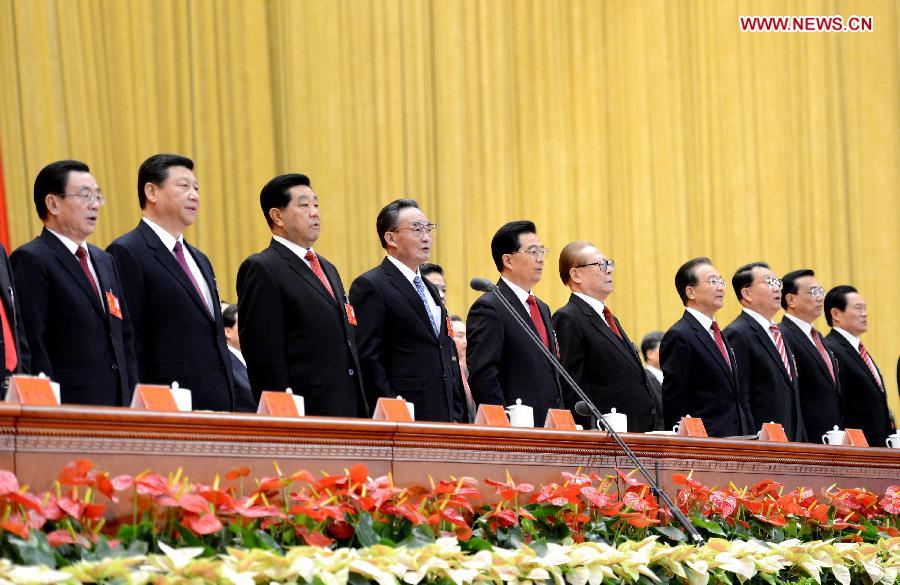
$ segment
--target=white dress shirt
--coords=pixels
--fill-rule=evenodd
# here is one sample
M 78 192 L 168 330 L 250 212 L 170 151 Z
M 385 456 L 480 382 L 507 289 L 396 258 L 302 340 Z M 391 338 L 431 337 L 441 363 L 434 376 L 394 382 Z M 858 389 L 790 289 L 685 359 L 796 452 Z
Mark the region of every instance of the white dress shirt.
M 609 328 L 609 326 L 603 314 L 605 308 L 605 304 L 604 302 L 589 296 L 582 293 L 573 291 L 573 294 L 585 301 L 601 318 L 600 320 Z
M 806 337 L 815 348 L 816 346 L 815 342 L 812 336 L 812 332 L 813 328 L 812 324 L 805 321 L 788 313 L 786 313 L 783 315 L 800 328 Z
M 203 296 L 203 299 L 210 313 L 213 314 L 213 303 L 210 289 L 199 267 L 193 258 L 188 248 L 184 245 L 183 236 L 179 235 L 177 239 L 159 225 L 146 217 L 143 217 L 143 221 L 152 229 L 160 239 L 166 248 L 177 261 L 174 250 L 176 242 L 181 242 L 187 265 L 199 287 Z
M 715 338 L 711 328 L 711 326 L 714 320 L 708 316 L 701 312 L 697 310 L 690 307 L 686 307 L 686 311 L 687 311 L 699 321 L 701 325 L 715 342 Z
M 308 267 L 312 268 L 309 261 L 305 257 L 308 251 L 313 249 L 311 248 L 305 248 L 281 236 L 273 235 L 272 239 L 282 244 L 299 257 Z
M 92 263 L 89 249 L 86 242 L 80 245 L 69 238 L 58 232 L 49 228 L 46 228 L 49 232 L 59 239 L 64 246 L 68 249 L 74 257 L 79 246 L 85 250 L 89 269 L 99 290 L 101 289 L 101 284 Z M 105 304 L 102 301 L 102 291 L 101 294 L 101 304 Z M 80 262 L 76 256 L 76 261 Z
M 403 276 L 409 281 L 411 286 L 415 289 L 413 282 L 416 276 L 422 278 L 418 270 L 414 272 L 407 266 L 392 256 L 388 255 L 387 259 L 396 266 Z M 440 319 L 441 314 L 440 309 L 426 286 L 425 291 L 425 300 L 432 318 L 439 330 L 441 326 Z

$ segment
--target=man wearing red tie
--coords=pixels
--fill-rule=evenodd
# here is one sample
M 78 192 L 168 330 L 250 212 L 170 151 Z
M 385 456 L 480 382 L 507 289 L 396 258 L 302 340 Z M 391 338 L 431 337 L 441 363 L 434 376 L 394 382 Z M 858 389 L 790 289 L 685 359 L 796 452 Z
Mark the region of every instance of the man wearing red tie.
M 2 329 L 2 337 L 0 341 L 4 365 L 2 381 L 0 381 L 0 399 L 4 398 L 9 376 L 15 373 L 30 373 L 30 350 L 28 345 L 23 323 L 20 317 L 19 301 L 16 296 L 11 267 L 5 248 L 0 244 L 0 255 L 2 259 L 0 263 L 0 317 Z
M 549 308 L 544 302 L 536 298 L 532 290 L 541 280 L 545 257 L 548 251 L 542 244 L 533 222 L 521 220 L 508 223 L 498 230 L 491 241 L 492 257 L 500 275 L 496 290 L 483 294 L 472 306 L 467 318 L 467 358 L 469 369 L 469 385 L 476 404 L 514 405 L 519 398 L 524 405 L 533 407 L 535 426 L 543 426 L 549 408 L 563 408 L 560 382 L 554 368 L 513 316 L 509 314 L 496 295 L 503 294 L 545 346 L 555 355 L 559 355 L 559 347 L 553 330 Z
M 844 423 L 847 427 L 862 429 L 870 446 L 884 448 L 886 437 L 893 432 L 894 426 L 886 397 L 886 389 L 883 378 L 873 358 L 859 337 L 868 330 L 868 318 L 866 301 L 853 286 L 841 285 L 831 289 L 825 296 L 824 307 L 827 324 L 833 328 L 825 339 L 826 345 L 836 356 L 839 367 L 838 376 L 842 391 Z
M 723 332 L 734 351 L 743 394 L 749 398 L 752 417 L 758 427 L 765 423 L 774 422 L 781 424 L 789 441 L 807 441 L 800 402 L 796 363 L 792 349 L 773 320 L 781 305 L 782 282 L 765 262 L 755 262 L 739 267 L 732 279 L 732 284 L 736 295 L 743 308 L 740 314 Z
M 366 417 L 369 412 L 363 390 L 355 337 L 356 318 L 344 292 L 342 281 L 336 267 L 312 248 L 322 231 L 319 200 L 306 175 L 293 173 L 275 177 L 264 186 L 260 194 L 260 205 L 272 234 L 269 247 L 243 261 L 237 276 L 239 327 L 241 346 L 254 396 L 258 402 L 262 391 L 283 391 L 290 387 L 293 393 L 304 397 L 306 415 Z
M 101 208 L 106 200 L 88 166 L 79 161 L 65 160 L 49 164 L 38 173 L 34 185 L 34 205 L 45 227 L 39 236 L 14 251 L 10 258 L 21 307 L 20 317 L 23 322 L 31 352 L 32 373 L 44 373 L 60 384 L 62 403 L 110 406 L 129 406 L 137 375 L 129 311 L 124 302 L 120 277 L 112 256 L 85 241 L 95 230 Z M 7 318 L 11 315 L 8 305 L 3 308 Z
M 667 427 L 671 427 L 686 415 L 702 418 L 709 437 L 722 437 L 751 434 L 756 431 L 749 404 L 738 383 L 739 372 L 735 363 L 734 355 L 724 338 L 714 316 L 724 303 L 725 282 L 708 257 L 699 257 L 688 261 L 679 268 L 675 276 L 675 287 L 685 307 L 684 315 L 666 333 L 660 345 L 661 366 L 664 373 L 662 392 L 664 414 Z

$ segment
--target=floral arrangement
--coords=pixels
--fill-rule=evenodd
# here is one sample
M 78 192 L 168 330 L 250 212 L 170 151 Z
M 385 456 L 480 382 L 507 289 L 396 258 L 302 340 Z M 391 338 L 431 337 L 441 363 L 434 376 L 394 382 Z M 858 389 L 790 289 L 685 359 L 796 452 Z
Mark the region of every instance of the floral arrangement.
M 582 585 L 614 581 L 707 583 L 710 578 L 725 582 L 761 579 L 769 583 L 829 579 L 842 583 L 895 583 L 900 567 L 900 486 L 889 487 L 881 497 L 863 489 L 788 490 L 769 479 L 750 487 L 708 487 L 688 476 L 676 475 L 677 503 L 709 542 L 695 547 L 647 485 L 621 470 L 610 476 L 562 472 L 559 482 L 539 487 L 506 479 L 449 478 L 421 486 L 396 486 L 390 477 L 370 478 L 365 467 L 357 464 L 341 474 L 314 477 L 305 470 L 286 475 L 276 466 L 274 476 L 250 480 L 248 468 L 233 469 L 210 485 L 191 483 L 181 471 L 165 476 L 152 472 L 113 477 L 81 459 L 64 467 L 51 491 L 34 495 L 9 472 L 0 470 L 0 583 L 157 582 L 160 577 L 222 583 L 310 582 L 319 585 L 376 582 L 380 585 L 427 582 L 448 583 L 553 581 Z M 108 504 L 119 503 L 131 506 L 131 514 L 115 517 Z

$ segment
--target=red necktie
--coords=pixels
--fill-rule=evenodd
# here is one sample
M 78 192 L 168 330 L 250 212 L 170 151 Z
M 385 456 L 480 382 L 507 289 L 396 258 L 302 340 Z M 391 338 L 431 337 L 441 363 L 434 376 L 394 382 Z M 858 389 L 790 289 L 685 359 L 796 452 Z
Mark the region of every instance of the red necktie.
M 325 276 L 318 258 L 314 252 L 311 249 L 306 252 L 305 258 L 309 263 L 312 270 L 316 276 L 333 298 L 336 298 L 332 289 Z
M 813 328 L 811 332 L 814 343 L 821 357 L 826 364 L 832 380 L 835 381 L 835 377 L 832 362 L 821 340 L 820 335 L 817 330 Z
M 88 265 L 87 252 L 83 247 L 79 246 L 76 251 L 75 254 L 79 261 L 81 267 L 93 289 L 96 295 L 100 297 L 99 289 Z
M 731 368 L 731 363 L 717 322 L 713 321 L 710 327 L 713 333 L 714 340 L 720 352 L 725 360 L 727 365 Z
M 526 301 L 529 307 L 530 316 L 541 339 L 545 346 L 549 348 L 549 338 L 538 308 L 535 297 L 533 295 L 529 295 Z
M 792 380 L 792 374 L 782 335 L 776 324 L 770 324 L 769 329 L 772 334 L 775 345 L 788 375 L 788 378 Z
M 621 340 L 623 339 L 622 335 L 617 325 L 609 308 L 604 305 L 603 316 L 605 320 L 609 327 L 616 336 Z
M 181 241 L 176 241 L 173 251 L 179 264 L 189 279 L 198 294 L 200 299 L 208 312 L 213 313 L 207 304 L 201 289 L 198 283 L 190 269 L 185 257 L 183 247 Z
M 875 366 L 874 362 L 871 357 L 868 353 L 865 347 L 861 341 L 859 344 L 858 350 L 861 356 L 867 365 L 881 391 L 884 392 L 884 389 L 882 385 L 881 379 Z
M 0 299 L 0 319 L 2 319 L 2 332 L 4 345 L 5 369 L 9 372 L 14 372 L 17 365 L 17 356 L 16 352 L 15 341 L 4 303 Z

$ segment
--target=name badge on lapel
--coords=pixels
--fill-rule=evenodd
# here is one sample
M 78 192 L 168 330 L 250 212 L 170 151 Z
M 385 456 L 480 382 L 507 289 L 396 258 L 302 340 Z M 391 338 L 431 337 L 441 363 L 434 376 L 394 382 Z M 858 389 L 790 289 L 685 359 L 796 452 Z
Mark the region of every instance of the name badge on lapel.
M 454 329 L 453 328 L 452 321 L 449 315 L 447 315 L 446 318 L 447 331 L 448 335 L 451 339 L 455 337 Z
M 106 292 L 106 299 L 110 314 L 115 317 L 121 320 L 123 319 L 120 302 L 118 298 L 110 290 Z
M 347 299 L 345 298 L 344 306 L 347 317 L 348 323 L 353 326 L 357 326 L 357 320 L 355 315 L 355 311 L 353 307 Z

